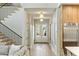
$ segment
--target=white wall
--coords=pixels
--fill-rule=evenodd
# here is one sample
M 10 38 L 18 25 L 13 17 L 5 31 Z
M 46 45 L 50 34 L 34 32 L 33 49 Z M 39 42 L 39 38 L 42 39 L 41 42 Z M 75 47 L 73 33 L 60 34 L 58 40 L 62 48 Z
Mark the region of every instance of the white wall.
M 60 46 L 61 34 L 61 29 L 60 16 L 60 12 L 59 8 L 56 8 L 55 12 L 52 17 L 51 32 L 51 45 L 52 49 L 55 54 L 56 55 L 60 55 Z
M 22 45 L 28 46 L 29 44 L 29 20 L 27 15 L 27 11 L 24 12 L 24 18 L 26 19 L 23 19 L 23 25 L 24 25 L 22 33 L 22 37 L 23 37 L 22 41 Z
M 51 42 L 52 50 L 55 51 L 55 56 L 57 53 L 57 11 L 55 11 L 55 12 L 52 19 L 51 30 Z

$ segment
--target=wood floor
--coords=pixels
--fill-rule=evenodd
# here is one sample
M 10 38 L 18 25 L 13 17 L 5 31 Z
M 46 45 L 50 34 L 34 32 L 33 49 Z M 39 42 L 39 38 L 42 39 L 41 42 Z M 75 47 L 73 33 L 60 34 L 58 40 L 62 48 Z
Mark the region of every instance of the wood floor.
M 53 56 L 52 51 L 49 45 L 47 44 L 35 44 L 32 50 L 31 56 L 52 56 L 52 54 Z

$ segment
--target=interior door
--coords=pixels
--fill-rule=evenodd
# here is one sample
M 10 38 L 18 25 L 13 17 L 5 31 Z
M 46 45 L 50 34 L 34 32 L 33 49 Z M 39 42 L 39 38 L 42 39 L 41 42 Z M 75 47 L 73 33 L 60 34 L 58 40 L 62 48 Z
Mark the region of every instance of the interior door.
M 48 20 L 46 20 L 40 21 L 39 19 L 37 20 L 38 19 L 34 20 L 34 30 L 35 36 L 34 34 L 35 40 L 33 41 L 38 42 L 48 42 L 48 41 L 49 35 L 48 37 L 49 31 L 49 24 Z

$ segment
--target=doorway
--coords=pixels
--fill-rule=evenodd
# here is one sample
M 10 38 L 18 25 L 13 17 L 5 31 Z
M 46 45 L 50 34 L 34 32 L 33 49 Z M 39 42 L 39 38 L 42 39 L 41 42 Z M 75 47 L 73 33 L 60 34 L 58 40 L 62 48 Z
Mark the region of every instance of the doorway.
M 47 19 L 35 19 L 34 22 L 34 43 L 49 43 L 49 20 Z

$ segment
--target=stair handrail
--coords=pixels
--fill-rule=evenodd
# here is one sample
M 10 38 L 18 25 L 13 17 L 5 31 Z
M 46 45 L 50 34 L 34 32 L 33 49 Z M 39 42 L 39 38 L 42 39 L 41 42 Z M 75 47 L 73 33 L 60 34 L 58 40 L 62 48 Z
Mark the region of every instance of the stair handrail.
M 4 7 L 7 3 L 4 3 L 4 4 L 0 6 L 0 8 Z
M 23 37 L 21 36 L 11 29 L 5 25 L 1 22 L 0 23 L 0 24 L 4 26 L 12 32 L 21 38 Z

